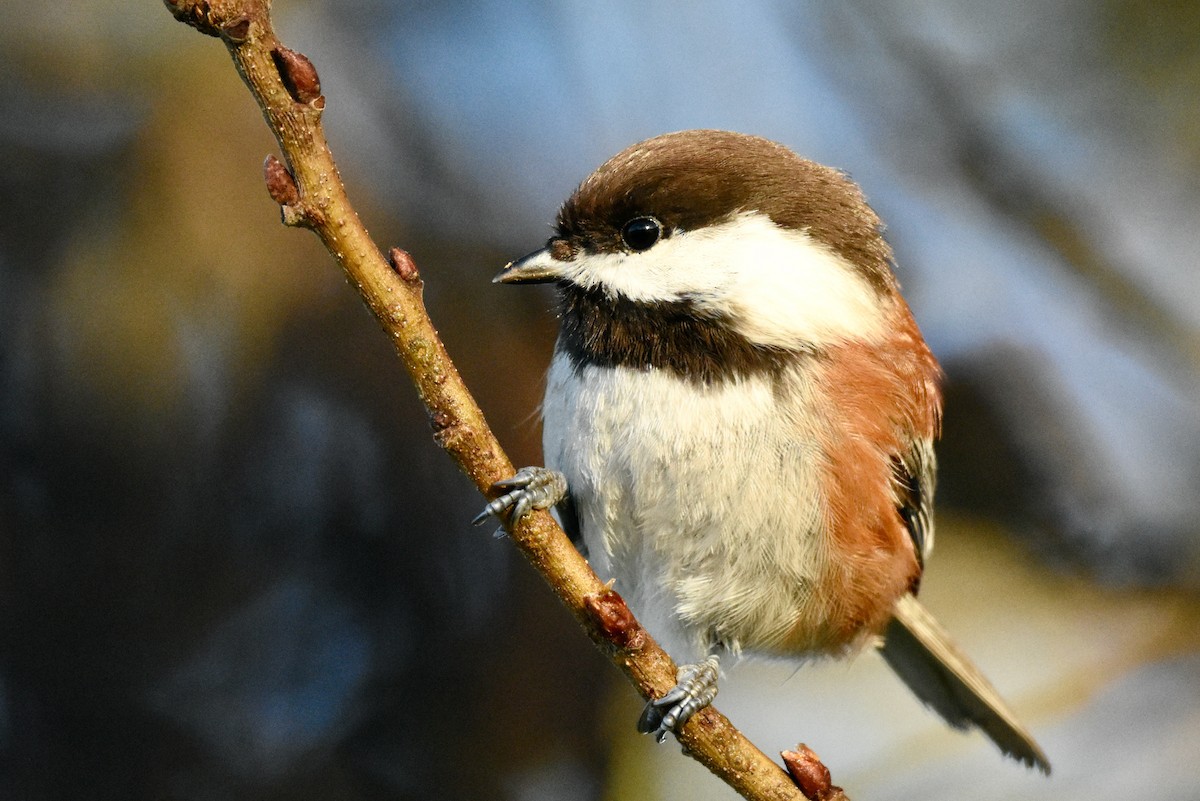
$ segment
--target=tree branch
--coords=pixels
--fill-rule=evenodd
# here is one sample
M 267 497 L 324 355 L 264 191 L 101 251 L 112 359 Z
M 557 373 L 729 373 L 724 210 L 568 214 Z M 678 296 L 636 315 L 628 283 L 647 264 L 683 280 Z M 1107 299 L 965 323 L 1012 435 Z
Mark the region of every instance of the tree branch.
M 483 493 L 515 472 L 450 359 L 424 307 L 420 275 L 408 254 L 395 247 L 386 259 L 369 236 L 348 199 L 323 132 L 320 118 L 325 104 L 316 70 L 306 57 L 281 45 L 270 23 L 270 0 L 163 0 L 176 18 L 223 40 L 281 148 L 287 165 L 270 155 L 263 166 L 270 196 L 280 204 L 284 224 L 313 229 L 341 266 L 390 337 L 428 411 L 435 439 Z M 617 592 L 602 583 L 547 512 L 535 512 L 510 529 L 512 540 L 606 655 L 617 665 L 645 698 L 659 697 L 674 685 L 675 664 L 637 622 Z M 677 735 L 686 752 L 748 799 L 778 801 L 803 798 L 800 788 L 779 766 L 747 740 L 723 715 L 710 707 L 696 714 Z

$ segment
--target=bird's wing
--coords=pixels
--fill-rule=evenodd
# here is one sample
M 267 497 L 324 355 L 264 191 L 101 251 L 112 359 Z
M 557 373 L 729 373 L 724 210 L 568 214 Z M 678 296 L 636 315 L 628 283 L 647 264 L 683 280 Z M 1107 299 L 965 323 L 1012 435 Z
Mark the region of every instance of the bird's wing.
M 894 485 L 898 510 L 912 539 L 917 557 L 922 568 L 932 549 L 934 538 L 933 511 L 933 499 L 936 481 L 936 458 L 931 438 L 917 437 L 905 454 L 893 458 L 892 464 Z

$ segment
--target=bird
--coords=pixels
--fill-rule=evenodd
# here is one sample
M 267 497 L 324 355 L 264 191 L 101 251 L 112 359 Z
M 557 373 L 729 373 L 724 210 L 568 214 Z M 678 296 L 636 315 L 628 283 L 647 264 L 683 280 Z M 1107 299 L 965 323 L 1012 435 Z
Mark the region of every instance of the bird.
M 722 657 L 843 657 L 873 646 L 920 700 L 957 729 L 979 728 L 1008 756 L 1049 774 L 1050 761 L 1000 696 L 916 597 L 934 539 L 935 450 L 942 415 L 941 370 L 900 291 L 882 222 L 851 178 L 765 138 L 722 130 L 688 130 L 660 135 L 630 146 L 601 165 L 564 201 L 546 246 L 508 264 L 493 280 L 502 284 L 555 283 L 560 325 L 542 405 L 544 465 L 523 468 L 491 488 L 495 497 L 475 520 L 520 518 L 533 509 L 552 509 L 602 579 L 614 580 L 633 613 L 679 664 L 676 687 L 645 706 L 637 727 L 661 741 L 716 697 Z

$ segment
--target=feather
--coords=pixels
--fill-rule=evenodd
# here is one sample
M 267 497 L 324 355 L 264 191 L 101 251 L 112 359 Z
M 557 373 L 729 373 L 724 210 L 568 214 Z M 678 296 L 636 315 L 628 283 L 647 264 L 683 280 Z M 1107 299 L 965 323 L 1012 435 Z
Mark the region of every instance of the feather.
M 910 593 L 899 600 L 881 648 L 884 659 L 922 702 L 936 711 L 952 726 L 959 729 L 977 726 L 1006 754 L 1049 775 L 1051 768 L 1048 759 L 1029 733 L 1023 727 L 982 673 L 960 652 L 944 629 Z
M 903 457 L 893 456 L 892 467 L 898 510 L 912 540 L 918 561 L 922 569 L 932 550 L 934 539 L 933 512 L 933 499 L 936 481 L 936 459 L 931 438 L 926 437 L 914 438 L 912 444 Z

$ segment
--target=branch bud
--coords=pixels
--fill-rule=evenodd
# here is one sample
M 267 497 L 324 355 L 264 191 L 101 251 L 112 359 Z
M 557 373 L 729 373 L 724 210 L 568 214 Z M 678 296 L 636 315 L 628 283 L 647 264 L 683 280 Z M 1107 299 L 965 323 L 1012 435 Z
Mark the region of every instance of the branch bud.
M 639 648 L 644 640 L 643 630 L 632 614 L 622 596 L 607 585 L 602 592 L 585 595 L 583 600 L 585 607 L 592 616 L 607 639 L 625 648 Z
M 407 283 L 420 283 L 420 277 L 415 264 L 410 255 L 405 251 L 397 247 L 392 247 L 388 253 L 388 262 L 395 272 Z
M 261 0 L 257 3 L 235 2 L 228 0 L 162 0 L 176 19 L 193 27 L 207 35 L 224 38 L 229 44 L 240 45 L 248 41 L 252 15 L 258 17 L 264 25 L 269 25 L 264 15 L 269 13 L 269 0 Z
M 782 752 L 781 755 L 788 772 L 808 801 L 846 801 L 842 788 L 832 785 L 830 771 L 821 761 L 817 754 L 802 743 L 797 745 L 795 750 Z
M 324 108 L 324 99 L 322 95 L 318 73 L 310 60 L 302 54 L 281 45 L 272 50 L 271 54 L 284 86 L 295 101 L 302 104 L 310 104 L 319 109 Z
M 250 21 L 249 17 L 241 17 L 221 25 L 220 30 L 225 39 L 234 44 L 242 44 L 247 40 L 249 35 Z
M 266 157 L 263 166 L 264 177 L 269 194 L 278 204 L 285 207 L 297 204 L 300 199 L 298 188 L 292 175 L 273 153 Z

